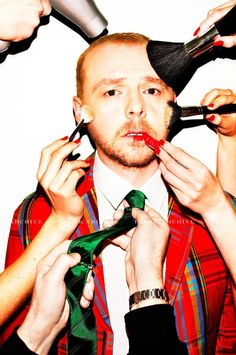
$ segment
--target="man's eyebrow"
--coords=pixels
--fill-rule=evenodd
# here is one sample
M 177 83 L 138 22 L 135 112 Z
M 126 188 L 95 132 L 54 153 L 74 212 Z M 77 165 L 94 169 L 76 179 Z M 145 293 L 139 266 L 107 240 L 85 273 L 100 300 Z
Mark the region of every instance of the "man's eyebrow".
M 162 79 L 150 76 L 145 76 L 144 79 L 145 82 L 149 82 L 163 85 L 166 85 Z
M 123 83 L 123 82 L 125 79 L 125 78 L 109 79 L 105 79 L 107 78 L 100 80 L 99 82 L 94 85 L 93 90 L 94 91 L 96 91 L 100 86 L 107 85 L 117 85 Z

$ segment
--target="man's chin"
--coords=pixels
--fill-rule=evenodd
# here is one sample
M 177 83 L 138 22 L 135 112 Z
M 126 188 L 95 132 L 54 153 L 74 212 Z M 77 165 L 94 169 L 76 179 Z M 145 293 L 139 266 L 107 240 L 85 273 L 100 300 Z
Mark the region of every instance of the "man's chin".
M 122 154 L 115 153 L 110 155 L 109 157 L 114 161 L 120 165 L 131 168 L 145 168 L 155 160 L 156 160 L 156 156 L 154 152 L 142 152 L 139 150 L 137 151 L 131 151 L 133 152 L 128 151 Z

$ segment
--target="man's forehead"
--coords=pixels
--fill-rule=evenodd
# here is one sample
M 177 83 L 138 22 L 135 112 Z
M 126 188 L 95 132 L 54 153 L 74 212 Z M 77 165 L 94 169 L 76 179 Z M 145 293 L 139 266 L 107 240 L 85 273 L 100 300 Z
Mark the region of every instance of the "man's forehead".
M 87 78 L 92 85 L 94 90 L 101 85 L 112 84 L 120 84 L 134 75 L 134 77 L 139 77 L 140 83 L 145 82 L 161 85 L 166 88 L 169 88 L 163 80 L 161 80 L 151 65 L 146 52 L 146 43 L 107 42 L 99 45 L 91 50 L 84 63 L 84 77 L 87 86 Z

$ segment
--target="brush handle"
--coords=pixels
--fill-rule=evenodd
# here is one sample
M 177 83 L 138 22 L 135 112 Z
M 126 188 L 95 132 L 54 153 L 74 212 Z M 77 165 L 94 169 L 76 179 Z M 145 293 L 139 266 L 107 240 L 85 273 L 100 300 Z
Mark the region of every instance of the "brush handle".
M 215 114 L 213 113 L 220 114 L 225 114 L 236 113 L 236 104 L 228 104 L 219 107 L 215 109 L 210 110 L 207 106 L 196 106 L 182 107 L 181 117 L 195 116 L 198 115 Z

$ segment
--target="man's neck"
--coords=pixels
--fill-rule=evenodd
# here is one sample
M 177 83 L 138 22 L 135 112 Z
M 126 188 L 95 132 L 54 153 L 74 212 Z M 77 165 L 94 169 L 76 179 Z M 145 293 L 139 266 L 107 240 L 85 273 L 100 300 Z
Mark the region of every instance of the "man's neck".
M 153 175 L 158 169 L 159 165 L 156 159 L 151 163 L 147 166 L 142 168 L 133 168 L 125 166 L 122 165 L 117 162 L 110 159 L 109 158 L 99 154 L 99 157 L 101 160 L 107 167 L 126 180 L 134 187 L 138 188 L 144 185 Z

